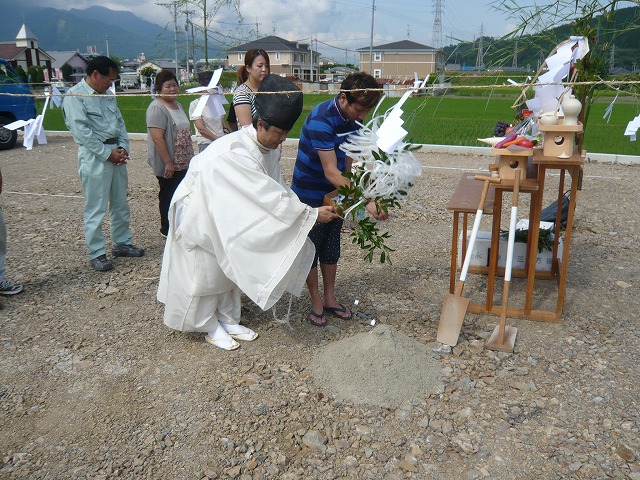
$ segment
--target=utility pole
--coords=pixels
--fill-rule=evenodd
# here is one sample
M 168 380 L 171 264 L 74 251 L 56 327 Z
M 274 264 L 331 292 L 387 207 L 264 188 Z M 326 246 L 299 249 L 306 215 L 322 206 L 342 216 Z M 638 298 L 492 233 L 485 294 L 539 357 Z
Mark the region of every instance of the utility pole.
M 311 83 L 313 80 L 313 40 L 311 36 L 310 38 L 309 48 L 310 56 L 310 65 L 309 63 L 310 68 L 309 79 Z
M 174 0 L 173 4 L 174 16 L 174 39 L 175 61 L 175 67 L 176 79 L 180 80 L 178 60 L 178 41 L 177 37 L 178 33 L 177 22 L 177 10 L 178 2 Z
M 373 49 L 372 51 L 373 45 L 374 24 L 375 4 L 375 0 L 372 0 L 372 5 L 371 26 L 370 45 L 369 52 L 370 56 L 369 61 L 369 75 L 373 75 L 372 65 L 373 53 Z
M 187 44 L 186 49 L 186 61 L 187 79 L 191 78 L 189 73 L 190 71 L 189 64 L 190 66 L 190 53 L 189 30 L 189 26 L 192 22 L 190 20 L 189 15 L 196 13 L 190 10 L 189 10 L 185 10 L 181 13 L 184 13 L 186 17 L 185 28 Z M 195 66 L 195 58 L 193 58 L 193 62 Z
M 187 74 L 187 78 L 189 78 L 189 37 L 188 33 L 189 23 L 189 12 L 185 11 L 186 16 L 185 29 L 187 41 L 186 52 L 186 62 Z
M 517 56 L 518 52 L 518 42 L 519 41 L 515 40 L 514 48 L 514 52 L 512 66 L 513 68 L 517 68 L 518 66 L 518 60 Z
M 192 56 L 194 64 L 193 67 L 194 76 L 197 76 L 197 68 L 196 49 L 195 44 L 194 29 L 194 25 L 192 21 L 188 21 L 191 29 L 191 34 Z
M 109 40 L 108 33 L 105 37 L 106 45 L 106 56 L 108 57 L 110 56 L 109 49 Z
M 180 80 L 178 60 L 178 41 L 177 16 L 178 0 L 170 3 L 157 3 L 157 5 L 166 7 L 173 8 L 174 33 L 174 39 L 175 61 L 175 67 L 176 79 Z

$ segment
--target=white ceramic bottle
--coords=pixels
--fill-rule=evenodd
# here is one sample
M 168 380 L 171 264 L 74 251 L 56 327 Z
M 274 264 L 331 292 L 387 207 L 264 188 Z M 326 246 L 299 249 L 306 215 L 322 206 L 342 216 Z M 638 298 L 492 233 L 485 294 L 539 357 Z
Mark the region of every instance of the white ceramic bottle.
M 580 101 L 576 99 L 574 95 L 569 96 L 564 98 L 561 105 L 564 116 L 564 125 L 578 125 L 578 116 L 582 109 L 582 105 Z

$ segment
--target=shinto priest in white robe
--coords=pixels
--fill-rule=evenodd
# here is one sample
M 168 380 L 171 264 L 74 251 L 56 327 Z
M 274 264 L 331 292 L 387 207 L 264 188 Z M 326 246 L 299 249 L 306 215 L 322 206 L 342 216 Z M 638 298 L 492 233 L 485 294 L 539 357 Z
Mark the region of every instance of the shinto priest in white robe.
M 270 150 L 258 143 L 254 126 L 247 126 L 238 131 L 220 138 L 192 160 L 187 174 L 174 194 L 169 211 L 170 229 L 165 248 L 157 297 L 165 306 L 164 323 L 171 328 L 182 331 L 211 332 L 219 322 L 237 324 L 240 320 L 240 290 L 264 310 L 273 306 L 286 290 L 298 296 L 306 279 L 315 253 L 314 247 L 307 235 L 315 223 L 319 211 L 302 203 L 282 179 L 279 162 L 281 149 Z

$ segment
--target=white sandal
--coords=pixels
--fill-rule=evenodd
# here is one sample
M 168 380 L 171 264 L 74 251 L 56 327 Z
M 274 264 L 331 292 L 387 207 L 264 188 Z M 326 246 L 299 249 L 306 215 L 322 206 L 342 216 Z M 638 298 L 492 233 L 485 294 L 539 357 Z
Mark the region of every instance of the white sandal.
M 236 340 L 247 341 L 252 341 L 256 339 L 259 335 L 254 331 L 248 328 L 238 324 L 230 324 L 220 323 L 229 336 Z
M 226 330 L 219 325 L 213 333 L 211 332 L 205 335 L 205 341 L 210 344 L 214 345 L 220 348 L 228 351 L 237 349 L 241 346 L 225 331 Z

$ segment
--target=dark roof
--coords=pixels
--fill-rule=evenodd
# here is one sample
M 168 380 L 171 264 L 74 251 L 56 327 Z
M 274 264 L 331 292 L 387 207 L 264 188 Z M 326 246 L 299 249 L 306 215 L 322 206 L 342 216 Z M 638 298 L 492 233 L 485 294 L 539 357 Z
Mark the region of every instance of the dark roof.
M 61 68 L 64 64 L 69 62 L 74 56 L 78 56 L 84 63 L 85 67 L 88 62 L 79 52 L 75 51 L 49 51 L 48 54 L 53 58 L 52 65 L 53 68 Z
M 374 46 L 373 45 L 372 49 L 378 51 L 403 51 L 412 50 L 416 51 L 431 50 L 437 50 L 435 48 L 408 40 L 401 40 L 403 41 L 394 42 L 386 44 Z M 369 47 L 363 47 L 356 50 L 358 51 L 364 51 L 369 50 Z
M 284 51 L 303 52 L 308 52 L 308 44 L 301 43 L 293 41 L 289 41 L 277 36 L 268 36 L 263 38 L 228 49 L 228 52 L 245 52 L 250 49 L 262 49 L 268 52 L 280 52 Z
M 8 60 L 12 60 L 16 57 L 27 48 L 25 47 L 17 47 L 14 40 L 10 42 L 0 42 L 0 58 Z
M 141 63 L 141 65 L 147 64 L 145 63 L 150 63 L 162 69 L 173 70 L 175 70 L 176 66 L 175 60 L 171 59 L 172 60 L 163 60 L 165 59 L 153 60 L 148 59 Z M 178 64 L 178 68 L 182 68 L 182 65 Z

